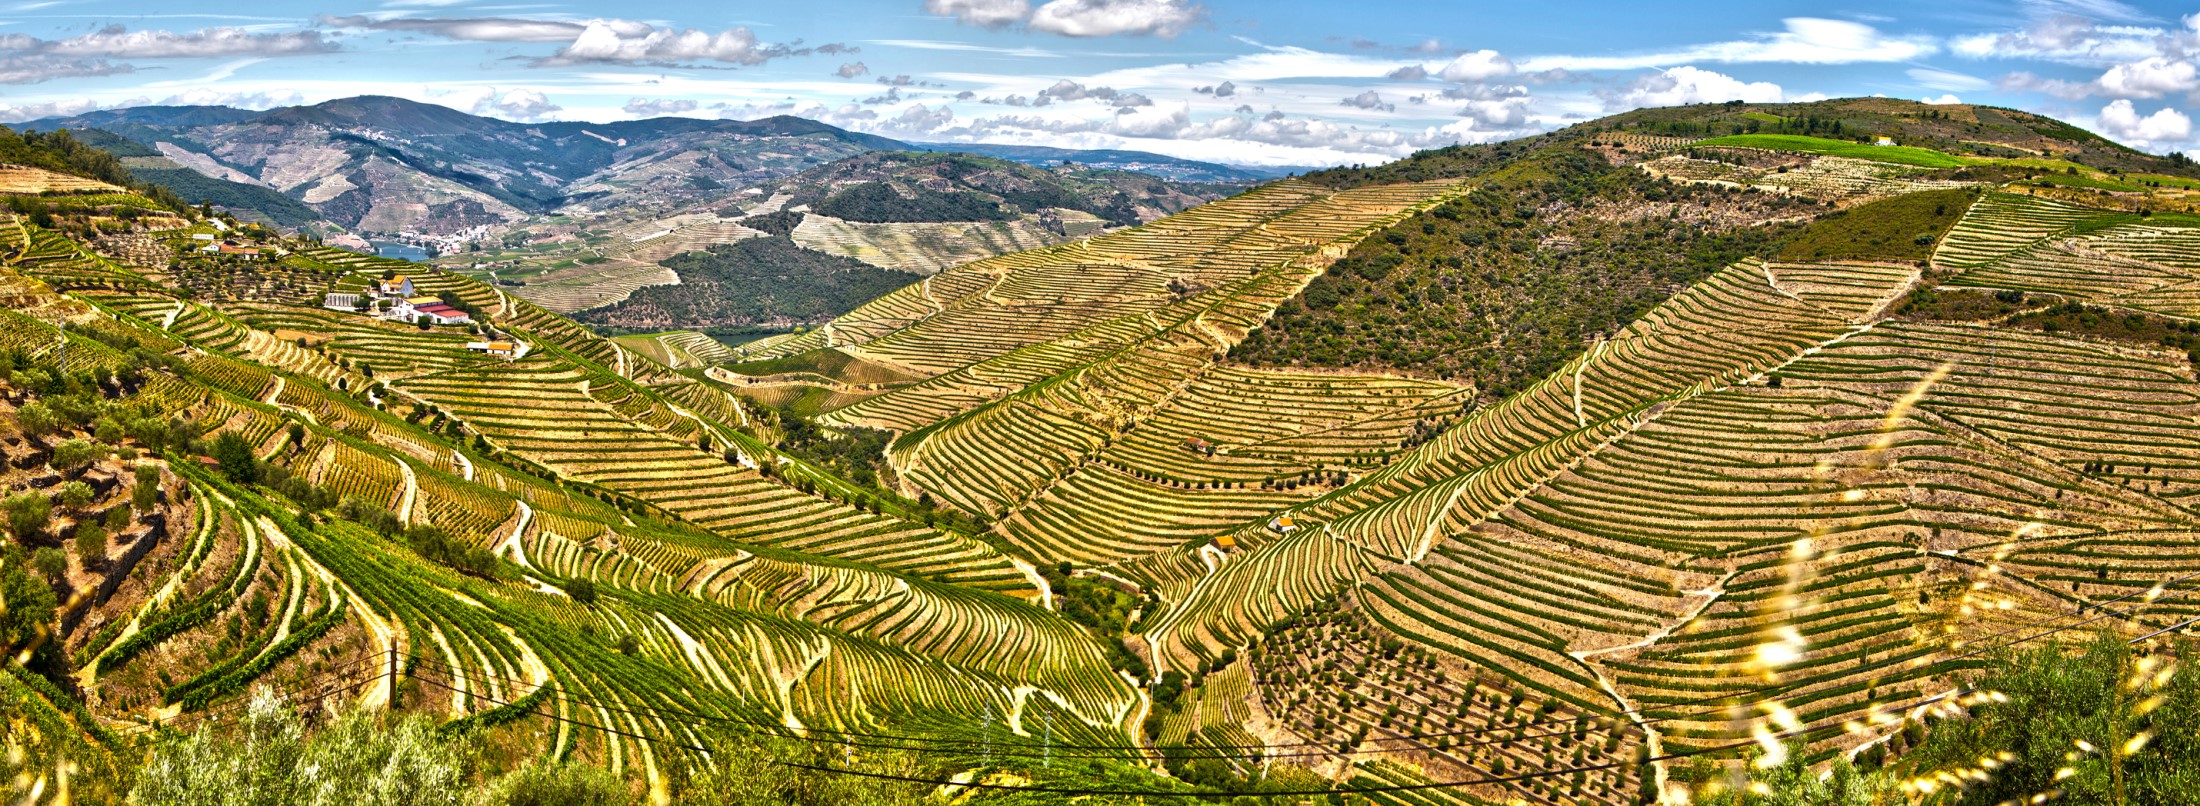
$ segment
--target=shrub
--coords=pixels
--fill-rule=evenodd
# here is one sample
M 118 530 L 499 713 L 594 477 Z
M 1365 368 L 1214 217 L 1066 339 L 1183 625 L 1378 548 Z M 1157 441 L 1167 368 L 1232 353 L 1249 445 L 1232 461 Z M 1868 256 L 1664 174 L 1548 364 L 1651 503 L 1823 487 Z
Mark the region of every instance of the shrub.
M 610 806 L 632 803 L 626 784 L 614 774 L 600 767 L 577 763 L 531 765 L 498 779 L 473 801 L 478 806 Z
M 26 492 L 7 498 L 3 505 L 7 513 L 9 532 L 19 541 L 25 540 L 43 531 L 49 521 L 51 513 L 51 502 L 42 494 L 35 492 Z
M 79 471 L 106 455 L 108 451 L 103 445 L 79 439 L 71 439 L 54 446 L 51 463 L 55 468 L 73 472 Z
M 70 481 L 62 486 L 59 493 L 59 500 L 63 506 L 73 509 L 81 508 L 92 502 L 94 493 L 89 485 L 81 481 Z
M 576 577 L 566 582 L 563 588 L 572 599 L 583 604 L 594 604 L 597 599 L 597 593 L 592 580 L 581 577 Z
M 85 522 L 77 525 L 74 532 L 75 536 L 74 540 L 76 551 L 81 562 L 88 566 L 106 559 L 109 546 L 107 529 L 102 524 L 95 522 Z

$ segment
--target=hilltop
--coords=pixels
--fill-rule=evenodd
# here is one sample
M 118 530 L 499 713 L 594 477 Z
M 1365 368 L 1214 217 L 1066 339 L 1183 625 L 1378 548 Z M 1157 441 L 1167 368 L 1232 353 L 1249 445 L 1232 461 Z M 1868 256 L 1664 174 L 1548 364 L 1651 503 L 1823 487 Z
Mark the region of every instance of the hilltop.
M 133 192 L 122 166 L 45 135 L 0 141 L 25 167 L 0 235 L 0 481 L 7 484 L 0 637 L 14 662 L 0 681 L 24 770 L 74 764 L 73 797 L 118 801 L 142 758 L 219 757 L 219 729 L 301 709 L 247 703 L 254 691 L 412 716 L 410 760 L 462 743 L 480 781 L 549 757 L 610 770 L 639 796 L 773 780 L 778 793 L 851 768 L 982 802 L 1028 802 L 1075 790 L 1194 795 L 1401 788 L 1434 803 L 1626 804 L 1715 790 L 1733 769 L 1801 778 L 1837 759 L 1887 789 L 1982 757 L 1975 736 L 2018 737 L 1997 771 L 2015 786 L 2060 781 L 2069 736 L 2031 748 L 2024 719 L 1968 690 L 1983 682 L 2090 720 L 2102 710 L 2053 691 L 2059 680 L 2126 680 L 2179 720 L 2200 701 L 2124 648 L 2189 624 L 2200 522 L 2199 233 L 2191 166 L 2072 140 L 2059 158 L 1983 155 L 1875 128 L 1976 110 L 1836 101 L 1764 112 L 1801 131 L 1768 132 L 1746 105 L 1632 113 L 1535 138 L 1275 181 L 1138 225 L 908 276 L 799 246 L 796 210 L 740 211 L 758 234 L 664 260 L 690 287 L 645 288 L 629 306 L 707 305 L 747 285 L 819 291 L 839 275 L 905 283 L 820 325 L 733 346 L 689 330 L 605 338 L 490 281 L 355 253 Z M 972 158 L 879 155 L 785 191 L 890 216 L 1006 215 L 1042 176 Z M 2082 664 L 1999 656 L 2099 631 Z M 934 204 L 932 179 L 992 198 Z M 178 726 L 212 726 L 194 742 L 151 740 Z M 2167 780 L 2152 756 L 2134 756 L 2134 779 Z M 727 772 L 761 757 L 777 777 Z M 318 736 L 381 735 L 344 722 Z

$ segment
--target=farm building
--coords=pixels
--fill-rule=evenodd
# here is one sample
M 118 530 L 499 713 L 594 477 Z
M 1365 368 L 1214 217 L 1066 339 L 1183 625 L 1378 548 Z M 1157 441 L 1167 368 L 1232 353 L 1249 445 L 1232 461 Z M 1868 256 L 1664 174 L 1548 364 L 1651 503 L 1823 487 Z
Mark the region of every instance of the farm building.
M 523 356 L 527 348 L 525 344 L 519 344 L 509 341 L 485 341 L 467 343 L 468 350 L 510 360 Z
M 325 295 L 323 307 L 331 310 L 350 311 L 356 310 L 361 298 L 359 294 L 347 293 L 331 293 Z
M 410 278 L 400 275 L 387 280 L 378 280 L 373 289 L 376 295 L 388 298 L 410 298 L 416 295 L 415 288 Z
M 431 323 L 440 325 L 463 324 L 471 321 L 470 315 L 464 312 L 438 302 L 432 305 L 414 305 L 415 322 L 422 318 L 428 319 Z
M 1185 440 L 1182 446 L 1185 450 L 1201 455 L 1212 456 L 1216 453 L 1213 444 L 1199 437 L 1193 437 Z
M 1286 513 L 1273 518 L 1268 524 L 1268 528 L 1281 534 L 1289 534 L 1300 528 L 1292 514 Z

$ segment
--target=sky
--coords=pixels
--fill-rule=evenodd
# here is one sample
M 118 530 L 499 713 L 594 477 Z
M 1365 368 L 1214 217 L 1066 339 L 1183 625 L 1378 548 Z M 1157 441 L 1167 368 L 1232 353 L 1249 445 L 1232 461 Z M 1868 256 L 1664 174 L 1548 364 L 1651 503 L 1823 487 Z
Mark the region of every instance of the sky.
M 1134 149 L 1240 165 L 1319 165 L 1385 162 L 1429 147 L 1517 138 L 1632 108 L 1739 99 L 1757 102 L 1879 95 L 1938 103 L 1988 103 L 2056 116 L 2146 151 L 2200 153 L 2200 6 L 2089 0 L 1768 3 L 1745 0 L 1694 2 L 1282 0 L 802 0 L 632 3 L 505 0 L 259 0 L 0 0 L 0 123 L 142 104 L 217 104 L 259 109 L 366 94 L 394 95 L 515 121 L 600 121 L 665 116 L 746 119 L 787 113 L 903 140 Z

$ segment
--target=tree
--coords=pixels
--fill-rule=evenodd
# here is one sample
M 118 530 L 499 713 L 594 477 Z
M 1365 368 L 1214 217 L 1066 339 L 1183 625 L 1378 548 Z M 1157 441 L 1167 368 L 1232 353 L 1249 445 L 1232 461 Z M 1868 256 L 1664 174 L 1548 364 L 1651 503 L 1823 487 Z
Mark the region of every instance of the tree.
M 2183 669 L 2166 680 L 2153 675 L 2165 668 L 2157 662 L 2146 667 L 2121 637 L 2105 633 L 2075 650 L 2046 645 L 2004 658 L 1978 682 L 1978 687 L 2007 697 L 1972 707 L 1969 718 L 1943 720 L 1926 728 L 1922 743 L 1899 760 L 1899 770 L 1921 776 L 1975 766 L 1977 758 L 2009 754 L 1988 781 L 1975 782 L 1947 803 L 1993 804 L 2058 789 L 2066 793 L 2061 802 L 2162 806 L 2193 803 L 2200 794 L 2200 678 Z
M 217 462 L 223 474 L 233 481 L 241 483 L 250 483 L 256 480 L 259 474 L 258 460 L 250 443 L 235 432 L 224 432 L 216 438 L 211 449 L 211 455 Z
M 40 492 L 26 492 L 7 498 L 3 505 L 7 513 L 9 531 L 20 543 L 42 532 L 51 517 L 51 501 Z
M 107 557 L 109 546 L 108 534 L 104 525 L 98 522 L 88 521 L 76 525 L 74 533 L 74 543 L 80 562 L 87 567 L 104 561 Z
M 141 769 L 128 801 L 139 806 L 199 806 L 206 803 L 239 806 L 333 806 L 337 804 L 370 803 L 400 806 L 461 806 L 466 788 L 467 772 L 461 744 L 442 738 L 431 719 L 418 715 L 387 723 L 380 714 L 358 711 L 343 714 L 309 735 L 295 707 L 264 690 L 253 698 L 233 727 L 211 722 L 183 740 L 156 744 Z
M 527 766 L 494 782 L 473 802 L 479 806 L 619 806 L 633 802 L 626 783 L 609 771 L 591 764 L 569 763 L 540 763 Z
M 66 555 L 59 549 L 51 547 L 41 547 L 34 552 L 31 559 L 33 568 L 48 581 L 49 585 L 57 587 L 66 574 L 68 567 Z
M 53 448 L 51 463 L 54 467 L 72 473 L 79 472 L 107 454 L 105 446 L 79 439 L 72 439 L 61 442 Z
M 62 486 L 58 497 L 62 505 L 71 509 L 80 509 L 93 501 L 94 493 L 91 487 L 82 481 L 69 481 Z
M 563 588 L 574 601 L 583 604 L 593 604 L 597 599 L 597 593 L 592 580 L 584 577 L 576 577 L 569 580 L 564 584 Z
M 146 512 L 151 510 L 157 505 L 160 488 L 160 469 L 154 465 L 147 464 L 136 466 L 134 484 L 132 490 L 132 507 L 139 512 Z
M 17 409 L 16 416 L 19 426 L 27 435 L 40 436 L 53 432 L 59 425 L 59 419 L 50 407 L 41 401 L 33 401 Z

